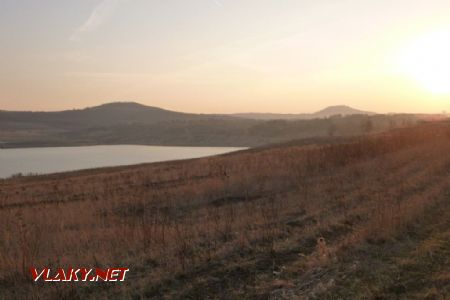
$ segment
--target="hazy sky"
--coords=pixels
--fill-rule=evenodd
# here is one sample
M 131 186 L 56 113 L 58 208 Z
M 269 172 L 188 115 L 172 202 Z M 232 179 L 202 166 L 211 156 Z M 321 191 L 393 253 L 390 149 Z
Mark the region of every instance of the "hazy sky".
M 0 0 L 0 109 L 17 110 L 54 110 L 92 106 L 111 101 L 133 101 L 180 111 L 221 113 L 254 111 L 294 113 L 315 111 L 329 105 L 346 104 L 362 109 L 383 112 L 438 112 L 450 109 L 450 66 L 447 48 L 450 43 L 450 0 L 166 0 Z

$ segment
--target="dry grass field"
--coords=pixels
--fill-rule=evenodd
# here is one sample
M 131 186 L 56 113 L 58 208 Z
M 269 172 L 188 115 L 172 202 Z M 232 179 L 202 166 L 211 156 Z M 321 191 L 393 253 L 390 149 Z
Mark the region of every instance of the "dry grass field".
M 298 145 L 294 143 L 244 151 L 210 158 L 73 172 L 53 175 L 15 178 L 0 181 L 0 299 L 76 299 L 80 298 L 103 299 L 286 299 L 413 298 L 445 299 L 450 293 L 450 123 L 436 122 L 326 145 Z M 127 281 L 120 283 L 73 284 L 67 283 L 31 283 L 29 266 L 44 267 L 130 267 Z

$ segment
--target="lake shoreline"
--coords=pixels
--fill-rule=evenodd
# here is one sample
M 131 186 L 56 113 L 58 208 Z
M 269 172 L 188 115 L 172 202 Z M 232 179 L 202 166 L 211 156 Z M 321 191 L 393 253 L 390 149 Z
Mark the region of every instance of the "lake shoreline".
M 165 146 L 127 145 L 93 145 L 91 146 L 51 147 L 9 148 L 0 150 L 0 161 L 2 165 L 0 172 L 0 178 L 5 179 L 16 176 L 17 177 L 42 175 L 111 167 L 124 167 L 143 164 L 193 159 L 226 154 L 233 152 L 248 149 L 240 147 L 187 147 Z
M 195 143 L 163 143 L 159 144 L 151 143 L 153 144 L 141 143 L 94 143 L 70 142 L 66 143 L 56 142 L 4 142 L 0 144 L 0 150 L 5 149 L 18 149 L 41 148 L 52 148 L 75 147 L 82 147 L 105 146 L 125 146 L 123 145 L 139 146 L 169 147 L 212 147 L 247 148 L 254 147 L 254 145 L 242 144 L 231 144 L 223 143 L 225 144 Z

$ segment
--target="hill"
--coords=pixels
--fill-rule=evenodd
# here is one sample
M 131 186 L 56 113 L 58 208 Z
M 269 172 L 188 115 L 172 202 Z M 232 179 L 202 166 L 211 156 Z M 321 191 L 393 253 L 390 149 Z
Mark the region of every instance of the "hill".
M 310 116 L 308 120 L 260 120 L 241 118 L 231 115 L 193 114 L 171 111 L 129 102 L 127 103 L 112 103 L 90 108 L 57 112 L 16 112 L 0 111 L 0 147 L 70 146 L 79 145 L 118 144 L 164 145 L 179 146 L 239 146 L 250 147 L 273 143 L 285 142 L 294 139 L 335 136 L 352 136 L 372 132 L 377 132 L 396 127 L 409 125 L 416 122 L 417 118 L 412 115 L 394 115 L 396 116 L 354 114 L 357 110 L 341 106 L 328 108 Z
M 12 126 L 17 125 L 25 128 L 46 127 L 54 127 L 60 129 L 77 129 L 91 127 L 95 127 L 121 125 L 137 123 L 142 124 L 152 124 L 163 121 L 184 120 L 200 119 L 203 115 L 176 112 L 131 102 L 116 102 L 83 109 L 52 112 L 29 112 L 7 111 L 0 111 L 0 126 Z M 213 114 L 207 117 L 214 117 Z
M 338 115 L 346 116 L 347 115 L 373 115 L 376 113 L 359 110 L 345 105 L 340 105 L 336 106 L 330 106 L 324 109 L 312 114 L 313 118 L 319 118 L 323 117 L 324 118 L 333 116 Z
M 348 106 L 342 105 L 336 106 L 330 106 L 323 109 L 317 112 L 310 114 L 300 113 L 302 114 L 284 114 L 262 113 L 243 113 L 233 114 L 234 116 L 244 118 L 260 120 L 275 120 L 279 119 L 286 120 L 300 120 L 309 119 L 326 118 L 339 115 L 343 116 L 354 115 L 374 115 L 375 113 L 359 110 Z
M 0 180 L 0 296 L 6 299 L 223 299 L 372 299 L 445 299 L 450 291 L 448 260 L 450 256 L 450 167 L 450 123 L 422 123 L 421 125 L 319 146 L 301 146 L 301 142 L 249 150 L 225 155 L 191 160 L 81 171 L 61 174 Z M 58 285 L 35 283 L 30 280 L 28 267 L 125 267 L 130 269 L 126 280 L 118 284 L 62 284 Z

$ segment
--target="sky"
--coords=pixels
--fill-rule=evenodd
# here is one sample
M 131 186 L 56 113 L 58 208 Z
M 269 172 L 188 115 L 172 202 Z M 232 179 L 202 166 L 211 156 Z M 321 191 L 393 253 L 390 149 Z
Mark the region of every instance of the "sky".
M 0 0 L 0 110 L 57 110 L 87 107 L 115 101 L 131 101 L 178 111 L 205 113 L 263 112 L 286 113 L 314 112 L 330 105 L 349 105 L 360 109 L 379 112 L 418 112 L 437 113 L 450 110 L 450 17 L 450 1 L 444 0 L 168 0 Z

